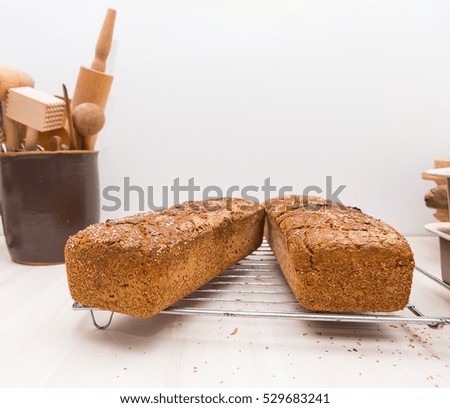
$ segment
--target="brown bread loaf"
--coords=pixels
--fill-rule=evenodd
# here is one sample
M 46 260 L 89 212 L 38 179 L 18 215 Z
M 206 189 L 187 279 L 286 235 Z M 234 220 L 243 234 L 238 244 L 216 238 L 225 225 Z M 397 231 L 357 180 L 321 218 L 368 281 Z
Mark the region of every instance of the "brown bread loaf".
M 68 239 L 65 250 L 67 276 L 72 299 L 84 305 L 140 317 L 149 317 L 163 310 L 201 286 L 258 248 L 262 240 L 265 214 L 263 207 L 242 199 L 221 199 L 201 202 L 191 202 L 159 212 L 143 213 L 90 226 Z
M 346 207 L 318 198 L 291 196 L 284 199 L 274 199 L 265 203 L 268 221 L 265 233 L 285 276 L 299 303 L 305 308 L 316 311 L 347 312 L 383 312 L 403 309 L 409 300 L 414 264 L 413 254 L 406 240 L 389 225 L 363 213 L 358 209 Z
M 442 184 L 435 187 L 428 192 L 426 194 L 424 198 L 426 206 L 430 208 L 448 210 L 448 197 L 447 188 L 446 184 Z

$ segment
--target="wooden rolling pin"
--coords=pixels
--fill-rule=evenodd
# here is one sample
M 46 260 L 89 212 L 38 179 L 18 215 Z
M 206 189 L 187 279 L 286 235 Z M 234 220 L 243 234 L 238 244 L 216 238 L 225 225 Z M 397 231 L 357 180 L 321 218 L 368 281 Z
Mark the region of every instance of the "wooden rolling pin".
M 108 99 L 113 79 L 113 77 L 104 73 L 106 68 L 106 63 L 111 47 L 115 21 L 116 11 L 112 9 L 108 9 L 106 15 L 96 46 L 95 55 L 91 68 L 81 67 L 79 73 L 71 104 L 73 108 L 82 103 L 90 102 L 97 105 L 103 110 L 105 109 Z M 84 143 L 79 139 L 78 146 L 88 145 L 93 149 L 95 145 L 97 135 L 91 135 L 89 142 Z
M 2 107 L 3 126 L 4 136 L 6 140 L 6 144 L 8 151 L 18 147 L 19 144 L 17 127 L 11 119 L 6 116 L 6 99 L 10 88 L 27 86 L 32 87 L 34 86 L 34 80 L 26 73 L 10 68 L 4 66 L 0 66 L 0 100 Z

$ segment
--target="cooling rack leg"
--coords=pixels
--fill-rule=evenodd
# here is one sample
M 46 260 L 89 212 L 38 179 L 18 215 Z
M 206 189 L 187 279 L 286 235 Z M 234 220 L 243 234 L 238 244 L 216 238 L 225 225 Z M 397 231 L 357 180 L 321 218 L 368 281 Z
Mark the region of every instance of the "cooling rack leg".
M 407 308 L 415 315 L 420 317 L 424 317 L 424 314 L 417 309 L 414 305 L 408 305 Z M 438 323 L 434 324 L 428 324 L 429 327 L 435 329 L 439 329 L 443 327 L 445 325 L 442 323 Z
M 93 310 L 90 310 L 90 312 L 94 326 L 98 329 L 101 330 L 107 329 L 110 325 L 112 321 L 114 313 L 115 312 L 111 312 L 109 318 L 109 319 L 106 324 L 102 325 L 98 324 L 96 320 L 95 315 Z

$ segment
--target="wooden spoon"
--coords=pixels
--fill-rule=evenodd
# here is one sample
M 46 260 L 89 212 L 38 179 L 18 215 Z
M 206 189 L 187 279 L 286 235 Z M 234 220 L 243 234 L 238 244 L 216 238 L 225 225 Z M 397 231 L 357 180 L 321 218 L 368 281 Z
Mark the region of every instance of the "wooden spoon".
M 103 128 L 105 121 L 105 117 L 103 109 L 94 103 L 81 103 L 74 108 L 72 114 L 74 126 L 76 130 L 82 137 L 82 150 L 93 150 L 95 142 L 92 137 L 98 133 Z

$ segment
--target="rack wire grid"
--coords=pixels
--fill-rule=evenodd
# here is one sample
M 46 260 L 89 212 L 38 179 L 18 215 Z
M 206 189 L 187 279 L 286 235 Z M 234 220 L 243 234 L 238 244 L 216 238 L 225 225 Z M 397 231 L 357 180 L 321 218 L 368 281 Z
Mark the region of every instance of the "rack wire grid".
M 313 312 L 302 308 L 295 298 L 282 273 L 268 242 L 264 241 L 259 248 L 240 262 L 225 271 L 217 277 L 168 308 L 161 312 L 166 314 L 266 318 L 337 322 L 375 323 L 423 324 L 436 328 L 440 328 L 450 323 L 450 316 L 429 316 L 425 314 L 415 304 L 408 304 L 402 311 L 389 313 L 339 313 Z M 94 326 L 99 329 L 105 329 L 111 324 L 114 313 L 112 311 L 106 324 L 98 324 L 94 312 L 101 310 L 93 308 L 74 302 L 72 309 L 78 311 L 90 311 Z M 450 291 L 450 286 L 436 277 L 421 268 L 416 267 L 416 271 L 428 278 L 434 283 Z

